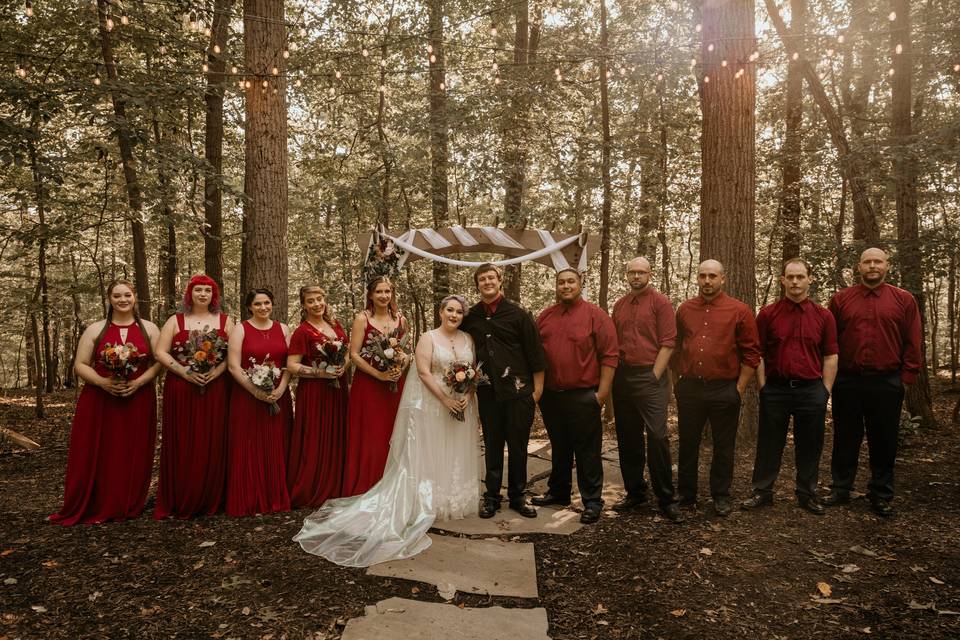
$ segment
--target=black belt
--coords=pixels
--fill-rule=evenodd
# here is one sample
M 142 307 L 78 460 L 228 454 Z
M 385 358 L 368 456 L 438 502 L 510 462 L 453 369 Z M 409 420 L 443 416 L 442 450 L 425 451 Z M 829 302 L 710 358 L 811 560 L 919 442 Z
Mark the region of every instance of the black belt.
M 627 363 L 621 359 L 618 364 L 618 368 L 623 369 L 627 369 L 633 371 L 649 371 L 653 370 L 654 366 L 653 364 L 647 365 L 631 365 Z
M 797 388 L 810 386 L 822 382 L 822 378 L 808 379 L 791 379 L 776 377 L 770 377 L 765 381 L 769 384 L 772 384 L 776 386 L 784 386 L 792 389 Z
M 545 389 L 546 392 L 555 393 L 571 393 L 587 391 L 597 392 L 598 387 L 584 387 L 582 388 L 560 389 Z

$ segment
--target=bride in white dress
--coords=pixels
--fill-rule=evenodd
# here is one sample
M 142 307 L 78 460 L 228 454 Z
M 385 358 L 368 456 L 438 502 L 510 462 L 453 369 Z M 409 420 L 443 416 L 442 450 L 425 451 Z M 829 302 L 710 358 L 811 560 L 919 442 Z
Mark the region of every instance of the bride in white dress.
M 444 372 L 453 361 L 475 362 L 474 346 L 471 337 L 458 329 L 468 309 L 462 296 L 448 296 L 440 303 L 441 326 L 422 335 L 416 349 L 415 360 L 405 386 L 394 425 L 388 458 L 382 479 L 365 494 L 327 501 L 320 509 L 307 517 L 301 530 L 294 538 L 304 550 L 343 566 L 364 567 L 381 562 L 412 557 L 430 546 L 430 538 L 426 535 L 435 520 L 461 519 L 476 511 L 479 497 L 478 415 L 474 392 L 463 398 L 454 398 L 442 380 Z M 453 417 L 452 411 L 461 411 L 465 418 L 462 422 Z

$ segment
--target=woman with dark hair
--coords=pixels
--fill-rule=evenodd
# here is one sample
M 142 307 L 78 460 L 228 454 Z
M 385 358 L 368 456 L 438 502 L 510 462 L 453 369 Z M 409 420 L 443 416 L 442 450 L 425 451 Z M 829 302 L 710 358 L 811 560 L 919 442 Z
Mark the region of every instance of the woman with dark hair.
M 361 352 L 364 345 L 374 337 L 387 336 L 396 331 L 401 336 L 406 330 L 406 324 L 397 307 L 394 286 L 387 276 L 378 276 L 369 281 L 366 288 L 366 309 L 355 316 L 350 337 L 350 358 L 356 369 L 349 399 L 346 456 L 343 479 L 343 496 L 351 496 L 364 493 L 381 478 L 386 463 L 390 440 L 403 385 L 403 369 L 395 368 L 384 371 L 377 369 Z
M 159 482 L 154 517 L 158 519 L 169 517 L 184 519 L 199 515 L 212 515 L 222 508 L 226 477 L 226 427 L 229 391 L 229 377 L 223 375 L 227 368 L 226 349 L 228 334 L 234 325 L 228 316 L 220 311 L 219 289 L 215 281 L 205 275 L 194 275 L 185 289 L 182 312 L 170 317 L 162 328 L 157 348 L 157 358 L 168 370 L 164 384 Z
M 106 294 L 109 305 L 106 318 L 89 326 L 82 335 L 77 348 L 75 371 L 85 384 L 78 400 L 72 427 L 65 482 L 64 503 L 60 511 L 49 518 L 51 522 L 65 526 L 123 520 L 138 517 L 143 511 L 150 483 L 156 435 L 156 396 L 153 382 L 161 367 L 152 354 L 160 332 L 153 323 L 141 319 L 137 313 L 135 288 L 131 282 L 119 278 L 108 286 Z
M 348 396 L 346 381 L 341 380 L 345 370 L 344 361 L 349 345 L 346 334 L 328 306 L 324 289 L 318 285 L 300 287 L 299 295 L 301 306 L 301 324 L 293 333 L 287 358 L 287 369 L 298 378 L 294 423 L 287 463 L 287 481 L 292 507 L 318 507 L 329 498 L 341 496 Z
M 273 295 L 268 289 L 253 289 L 246 294 L 244 302 L 252 317 L 235 326 L 229 335 L 228 368 L 236 384 L 231 394 L 228 427 L 226 513 L 231 516 L 243 516 L 289 510 L 290 501 L 286 483 L 285 462 L 289 443 L 292 407 L 288 390 L 289 372 L 281 369 L 285 364 L 288 350 L 289 332 L 287 326 L 271 319 Z

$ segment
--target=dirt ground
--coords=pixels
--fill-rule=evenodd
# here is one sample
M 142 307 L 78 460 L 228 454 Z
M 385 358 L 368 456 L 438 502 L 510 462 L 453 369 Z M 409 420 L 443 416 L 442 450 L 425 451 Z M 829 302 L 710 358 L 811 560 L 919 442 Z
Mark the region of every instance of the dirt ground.
M 906 435 L 898 461 L 896 516 L 888 522 L 871 515 L 863 498 L 818 518 L 798 509 L 792 497 L 792 449 L 789 444 L 774 506 L 755 513 L 736 512 L 724 520 L 713 515 L 707 499 L 678 526 L 661 520 L 652 508 L 622 516 L 606 510 L 600 523 L 568 536 L 531 535 L 515 538 L 536 544 L 540 601 L 457 594 L 456 603 L 468 606 L 546 607 L 552 638 L 733 638 L 960 638 L 960 437 L 948 418 L 957 394 L 944 385 L 936 390 L 941 429 Z M 40 422 L 33 418 L 30 396 L 11 391 L 0 396 L 0 422 L 42 442 L 39 452 L 16 452 L 0 442 L 0 638 L 289 638 L 337 639 L 347 619 L 362 615 L 364 606 L 395 595 L 440 602 L 435 589 L 415 583 L 364 575 L 364 570 L 342 568 L 303 553 L 291 540 L 308 510 L 239 520 L 222 516 L 183 522 L 154 522 L 148 515 L 126 523 L 62 528 L 44 522 L 60 505 L 74 395 L 70 390 L 48 398 L 50 417 Z M 739 444 L 734 490 L 738 498 L 747 498 L 754 446 L 743 440 Z M 820 482 L 827 481 L 830 444 L 828 433 Z

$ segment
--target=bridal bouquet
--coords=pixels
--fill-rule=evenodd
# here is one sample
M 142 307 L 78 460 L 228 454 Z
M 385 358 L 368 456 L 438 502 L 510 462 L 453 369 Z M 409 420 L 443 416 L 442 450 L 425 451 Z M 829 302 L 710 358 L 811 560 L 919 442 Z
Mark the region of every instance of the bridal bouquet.
M 313 366 L 318 369 L 322 369 L 329 373 L 333 373 L 345 363 L 348 347 L 347 342 L 337 339 L 335 340 L 326 340 L 315 344 L 316 356 L 313 362 Z M 340 382 L 339 378 L 331 378 L 328 383 L 335 388 L 340 388 Z
M 270 358 L 268 353 L 262 363 L 257 363 L 253 357 L 249 359 L 252 364 L 245 371 L 248 378 L 255 387 L 267 394 L 273 393 L 275 386 L 275 382 L 281 378 L 282 372 Z M 276 402 L 272 402 L 269 406 L 268 411 L 271 416 L 277 415 L 280 411 L 280 407 Z
M 129 380 L 140 364 L 148 356 L 130 342 L 123 344 L 104 343 L 104 348 L 100 353 L 100 361 L 115 379 Z
M 410 339 L 410 333 L 401 334 L 401 330 L 399 326 L 387 334 L 379 333 L 368 335 L 360 351 L 360 355 L 379 371 L 398 371 L 403 367 Z M 392 380 L 388 385 L 392 392 L 398 392 L 398 383 Z
M 178 345 L 175 350 L 178 362 L 194 372 L 204 374 L 215 368 L 225 360 L 227 351 L 227 343 L 216 330 L 206 326 L 202 329 L 194 329 L 190 330 L 186 341 Z M 202 394 L 206 391 L 206 386 L 198 386 L 198 392 Z
M 489 379 L 482 369 L 482 363 L 475 365 L 466 361 L 454 361 L 445 369 L 442 379 L 445 385 L 452 391 L 455 396 L 462 396 L 478 386 L 489 383 Z M 465 413 L 451 411 L 451 415 L 461 422 L 465 420 Z

